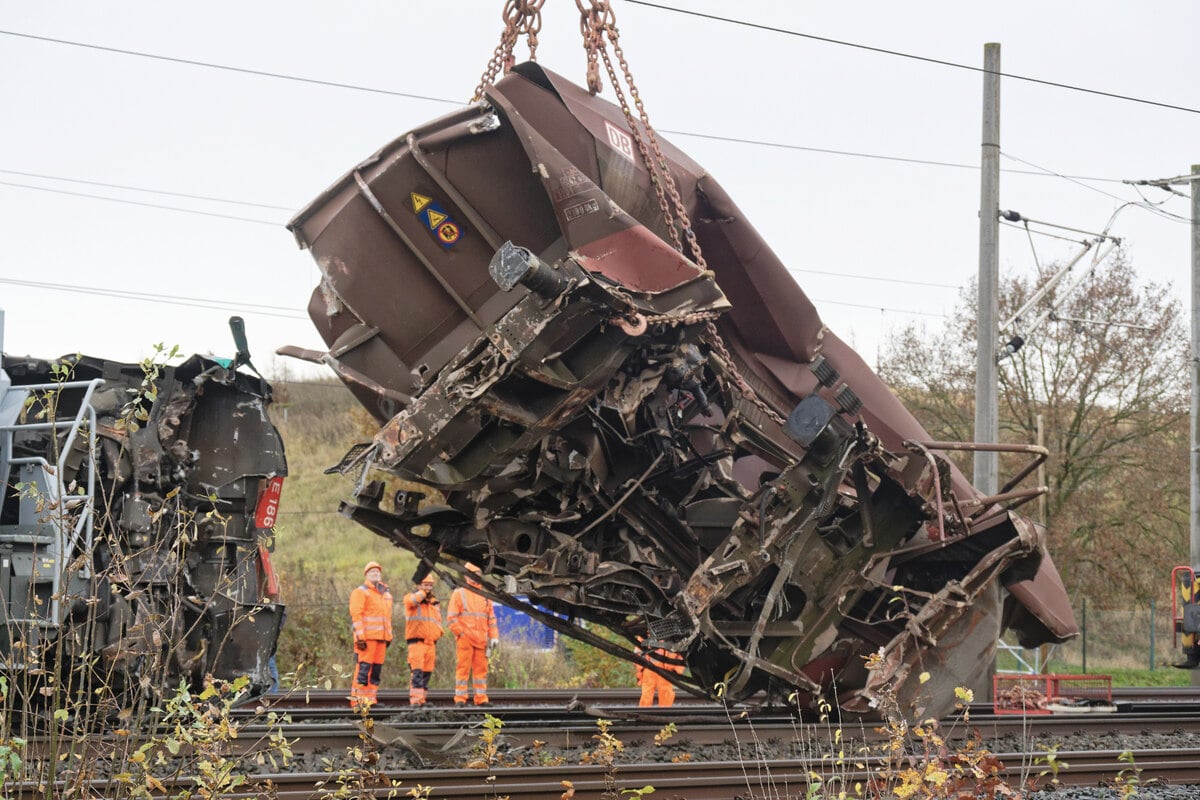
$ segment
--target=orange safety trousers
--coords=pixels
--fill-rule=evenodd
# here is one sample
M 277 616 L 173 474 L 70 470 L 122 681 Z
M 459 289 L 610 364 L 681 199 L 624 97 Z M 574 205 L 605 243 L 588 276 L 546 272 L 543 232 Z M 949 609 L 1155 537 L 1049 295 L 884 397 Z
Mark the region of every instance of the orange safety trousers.
M 672 683 L 652 670 L 648 669 L 642 669 L 639 681 L 641 688 L 641 694 L 638 706 L 654 706 L 654 698 L 656 691 L 658 696 L 658 705 L 663 707 L 673 705 L 675 698 L 675 689 Z
M 407 660 L 411 671 L 409 697 L 410 705 L 424 705 L 427 701 L 427 685 L 436 663 L 436 644 L 431 642 L 414 641 L 408 644 Z
M 367 640 L 367 648 L 363 651 L 355 650 L 356 667 L 350 695 L 350 703 L 352 707 L 362 704 L 373 705 L 377 702 L 377 695 L 388 642 L 380 640 Z
M 488 660 L 485 647 L 477 647 L 472 642 L 471 637 L 462 634 L 456 641 L 455 703 L 466 704 L 469 684 L 474 691 L 474 704 L 479 705 L 489 702 L 487 691 Z

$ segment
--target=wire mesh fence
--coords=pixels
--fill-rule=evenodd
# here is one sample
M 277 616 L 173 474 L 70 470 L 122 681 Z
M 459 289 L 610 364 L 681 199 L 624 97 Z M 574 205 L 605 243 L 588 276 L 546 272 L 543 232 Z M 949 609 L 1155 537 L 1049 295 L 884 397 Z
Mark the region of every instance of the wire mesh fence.
M 1174 637 L 1171 605 L 1158 602 L 1148 602 L 1141 606 L 1118 608 L 1105 608 L 1083 601 L 1074 609 L 1081 631 L 1079 637 L 1067 643 L 1030 650 L 1020 648 L 1010 634 L 1004 637 L 997 663 L 999 670 L 1018 672 L 1046 672 L 1065 668 L 1086 673 L 1097 673 L 1116 670 L 1166 670 L 1184 659 L 1179 644 Z

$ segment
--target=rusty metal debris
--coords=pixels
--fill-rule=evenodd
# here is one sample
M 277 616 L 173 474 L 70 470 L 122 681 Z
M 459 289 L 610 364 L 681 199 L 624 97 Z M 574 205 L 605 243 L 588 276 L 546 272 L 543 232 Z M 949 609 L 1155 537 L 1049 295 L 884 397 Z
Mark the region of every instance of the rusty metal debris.
M 981 498 L 942 453 L 956 444 L 934 442 L 855 352 L 824 326 L 812 304 L 720 186 L 685 154 L 659 140 L 689 228 L 669 230 L 660 213 L 661 188 L 634 145 L 644 134 L 621 110 L 534 63 L 518 65 L 475 103 L 402 136 L 351 171 L 300 213 L 289 226 L 322 270 L 308 309 L 329 351 L 280 351 L 330 365 L 382 425 L 372 441 L 353 448 L 335 469 L 360 478 L 356 496 L 342 511 L 454 580 L 468 561 L 483 566 L 491 596 L 526 610 L 559 629 L 630 659 L 637 636 L 676 652 L 691 672 L 677 681 L 696 692 L 742 698 L 763 690 L 807 704 L 834 695 L 844 709 L 865 712 L 882 685 L 931 710 L 952 702 L 954 685 L 980 685 L 1003 624 L 1016 628 L 1024 645 L 1066 640 L 1077 633 L 1065 592 L 1045 548 L 1045 530 L 1010 509 L 1038 492 L 1006 485 L 998 497 Z M 531 608 L 533 603 L 618 633 L 619 644 Z M 694 238 L 706 259 L 700 266 L 668 243 Z M 385 489 L 389 474 L 427 487 L 426 493 Z M 1045 450 L 1019 447 L 1034 465 Z
M 242 338 L 233 363 L 195 356 L 177 365 L 123 363 L 76 355 L 52 361 L 4 355 L 0 377 L 0 561 L 0 662 L 14 689 L 23 683 L 12 676 L 59 675 L 58 686 L 111 689 L 112 703 L 128 703 L 130 691 L 177 688 L 182 681 L 197 687 L 209 676 L 225 680 L 248 677 L 251 697 L 269 687 L 268 660 L 274 652 L 283 608 L 268 552 L 286 464 L 281 438 L 266 413 L 272 397 L 266 381 L 237 369 L 248 361 Z M 83 674 L 91 683 L 74 683 Z

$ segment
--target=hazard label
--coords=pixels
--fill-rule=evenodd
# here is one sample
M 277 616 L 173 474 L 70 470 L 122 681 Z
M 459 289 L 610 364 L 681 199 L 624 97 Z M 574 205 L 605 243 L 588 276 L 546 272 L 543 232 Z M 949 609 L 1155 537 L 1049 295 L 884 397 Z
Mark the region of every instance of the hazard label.
M 447 249 L 451 248 L 459 241 L 463 234 L 463 230 L 459 225 L 442 206 L 431 197 L 414 191 L 410 193 L 410 201 L 413 212 L 424 224 L 442 246 Z
M 461 232 L 458 226 L 453 222 L 446 222 L 437 229 L 437 236 L 444 246 L 449 246 L 455 244 L 461 236 Z
M 432 202 L 432 198 L 414 192 L 410 193 L 410 198 L 414 214 L 419 214 L 428 204 Z

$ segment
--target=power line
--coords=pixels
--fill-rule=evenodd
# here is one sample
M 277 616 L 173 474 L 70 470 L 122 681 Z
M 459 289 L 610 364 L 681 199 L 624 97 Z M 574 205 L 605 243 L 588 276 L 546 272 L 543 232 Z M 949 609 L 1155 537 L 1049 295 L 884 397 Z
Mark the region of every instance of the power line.
M 1020 225 L 1001 220 L 999 224 L 1003 227 L 1007 227 L 1024 232 L 1028 234 L 1034 234 L 1069 242 L 1076 244 L 1085 244 L 1087 242 L 1042 230 L 1028 228 L 1028 225 Z
M 2 30 L 0 34 L 132 56 L 180 63 L 189 65 L 331 87 L 352 89 L 393 96 L 424 100 L 461 106 L 465 103 L 450 99 L 313 79 L 279 73 L 247 69 L 212 63 L 177 58 L 142 52 Z M 666 134 L 766 147 L 925 165 L 962 169 L 979 170 L 978 164 L 957 163 L 797 145 L 745 138 L 663 129 Z M 1098 182 L 1123 183 L 1122 179 L 1084 176 L 1058 176 Z M 1044 177 L 1050 177 L 1043 171 L 1030 171 L 1013 169 L 1002 171 Z
M 751 139 L 674 130 L 662 129 L 662 133 L 673 135 L 783 149 L 889 161 L 978 171 L 980 167 L 976 164 L 942 161 L 885 155 L 799 145 Z M 1060 177 L 1099 182 L 1124 183 L 1123 179 L 1086 176 L 1067 176 L 1041 170 L 1001 169 L 1002 172 L 1040 177 Z
M 1019 162 L 1035 168 L 1048 175 L 1061 178 L 1067 181 L 1105 196 L 1122 203 L 1134 205 L 1171 221 L 1182 222 L 1190 224 L 1192 220 L 1172 213 L 1160 208 L 1145 197 L 1138 188 L 1134 187 L 1142 201 L 1141 203 L 1128 201 L 1121 197 L 1083 183 L 1071 177 L 1057 173 L 1049 169 L 1012 155 L 1001 150 L 1001 155 L 1011 160 Z
M 947 318 L 946 314 L 934 312 L 907 310 L 867 304 L 854 303 L 810 298 L 815 305 L 819 306 L 823 304 L 845 306 L 879 311 L 884 312 L 933 317 L 938 318 Z
M 296 209 L 288 207 L 199 195 L 161 190 L 75 178 L 68 178 L 59 176 L 4 169 L 0 169 L 0 173 L 5 174 L 75 183 L 147 193 L 191 199 L 239 205 L 291 212 Z
M 0 30 L 1 34 L 64 45 L 252 75 L 457 105 L 462 103 L 448 99 L 249 69 L 20 33 Z M 805 146 L 681 131 L 663 130 L 669 134 L 752 145 L 935 166 L 977 170 L 977 165 L 909 158 Z M 777 28 L 635 0 L 628 0 L 633 3 L 780 33 L 976 71 L 984 71 L 979 68 Z M 274 222 L 183 208 L 0 181 L 0 185 L 48 192 L 275 226 Z M 77 179 L 0 169 L 5 173 L 218 202 L 234 203 L 278 210 L 292 210 L 285 207 Z M 1067 179 L 1077 183 L 1081 180 L 1120 182 L 1120 179 L 1062 175 L 1014 157 L 1007 156 L 1042 171 L 1004 170 L 1014 173 Z M 944 288 L 961 288 L 951 285 L 810 270 L 793 270 L 800 272 Z M 1012 78 L 1157 105 L 1165 104 L 1026 77 L 1004 74 Z M 831 304 L 918 315 L 945 317 L 941 314 L 834 301 L 820 301 Z M 104 290 L 63 287 L 63 290 L 102 294 Z M 1081 183 L 1084 187 L 1118 200 L 1123 199 Z M 131 293 L 123 292 L 106 296 L 130 297 Z M 1188 111 L 1195 110 L 1176 106 L 1165 106 Z M 175 298 L 182 304 L 189 304 L 185 298 Z M 220 304 L 226 301 L 200 301 Z M 1175 216 L 1159 210 L 1164 216 Z
M 22 38 L 125 55 L 129 55 L 186 65 L 203 67 L 238 73 L 320 85 L 333 88 L 338 88 L 443 103 L 463 105 L 462 102 L 435 97 L 394 91 L 358 85 L 300 77 L 266 71 L 235 67 L 212 63 L 85 43 L 4 30 L 0 30 L 0 34 Z
M 1125 198 L 1120 197 L 1100 189 L 1082 183 L 1072 178 L 1055 172 L 1047 168 L 1042 167 L 1026 160 L 1022 159 L 1002 150 L 1000 154 L 1006 158 L 1021 163 L 1041 171 L 1042 173 L 1067 180 L 1086 189 L 1093 191 L 1120 202 L 1125 202 Z
M 142 203 L 115 198 L 59 190 L 0 181 L 0 185 L 66 194 L 72 196 L 130 204 L 168 210 L 212 216 L 275 226 L 278 224 L 264 221 L 157 204 Z M 960 289 L 958 285 L 891 278 L 850 273 L 794 268 L 787 268 L 789 272 L 819 275 L 920 286 L 949 289 Z M 1135 204 L 1166 218 L 1178 221 L 1190 221 L 1185 218 L 1157 208 L 1143 196 L 1143 203 Z M 1012 172 L 1021 172 L 1042 177 L 1057 177 L 1070 179 L 1070 177 L 1039 167 L 1040 172 L 1030 172 L 1018 170 L 1005 170 Z M 157 192 L 156 190 L 81 180 L 77 182 L 138 191 Z M 0 169 L 0 173 L 21 174 L 64 181 L 74 181 L 74 179 L 52 176 L 45 176 Z M 1033 231 L 1038 234 L 1074 242 L 1075 240 L 1041 231 Z M 862 155 L 868 157 L 885 158 L 891 160 L 910 160 L 881 156 L 871 156 L 867 154 L 841 153 L 847 155 Z M 215 199 L 179 193 L 161 192 L 183 197 L 193 197 L 197 199 Z M 1079 183 L 1084 188 L 1091 189 L 1114 199 L 1123 199 Z M 246 203 L 249 205 L 286 210 L 282 207 L 253 203 Z M 1011 159 L 1036 166 L 1006 153 L 1001 153 Z M 944 162 L 915 162 L 919 163 L 955 166 Z M 221 200 L 219 202 L 237 203 L 241 201 Z M 683 134 L 700 136 L 707 138 L 725 138 L 723 137 L 705 137 L 699 134 Z M 1090 178 L 1089 180 L 1116 180 L 1108 179 Z M 787 145 L 772 145 L 767 146 L 791 147 Z M 900 311 L 900 313 L 919 313 L 915 312 Z M 760 144 L 748 140 L 748 144 Z M 821 151 L 825 152 L 840 152 L 838 151 Z M 1015 228 L 1020 226 L 1010 225 Z
M 1170 212 L 1169 212 L 1159 206 L 1173 198 L 1169 197 L 1157 202 L 1149 200 L 1145 195 L 1139 185 L 1132 186 L 1142 199 L 1142 203 L 1136 204 L 1161 215 L 1173 221 L 1189 224 L 1194 224 L 1192 219 L 1188 217 Z
M 291 319 L 306 319 L 305 315 L 284 307 L 261 304 L 188 297 L 84 286 L 57 284 L 16 279 L 0 278 L 0 283 L 50 291 L 58 291 L 145 302 L 163 303 L 216 310 L 241 310 L 247 313 Z M 837 305 L 921 316 L 945 317 L 944 314 L 829 300 L 820 300 L 813 298 L 815 304 Z
M 977 170 L 978 165 L 960 164 L 828 149 L 677 131 L 664 131 L 670 134 L 770 147 L 935 166 L 953 167 Z M 0 173 L 17 175 L 201 200 L 234 204 L 292 212 L 292 208 L 246 201 L 242 201 L 95 181 L 11 170 L 0 169 Z M 281 223 L 165 205 L 134 201 L 110 197 L 10 182 L 0 181 L 0 185 L 31 190 L 57 193 L 78 197 L 140 206 L 281 227 Z M 1124 199 L 1079 182 L 1085 180 L 1103 182 L 1126 183 L 1121 179 L 1063 175 L 1002 152 L 1005 157 L 1036 167 L 1040 171 L 1009 169 L 1001 169 L 1007 173 L 1061 178 L 1120 201 Z M 1168 219 L 1191 222 L 1185 218 L 1158 208 L 1139 192 L 1145 202 L 1137 204 Z M 893 280 L 899 283 L 908 283 L 946 288 L 958 288 L 943 284 L 922 284 L 918 282 L 858 276 L 870 280 Z M 840 273 L 823 273 L 808 270 L 816 274 L 840 275 Z
M 625 0 L 629 3 L 754 29 L 783 34 L 825 43 L 847 47 L 975 72 L 987 72 L 984 68 L 945 60 L 815 35 L 778 27 L 684 9 L 641 0 Z M 999 76 L 1022 81 L 1179 111 L 1200 114 L 1200 109 L 1157 101 L 1069 84 L 1010 73 L 998 72 Z
M 923 165 L 979 170 L 978 165 L 911 158 L 814 147 L 734 137 L 665 129 L 661 129 L 661 133 L 672 135 L 774 148 L 835 155 L 866 158 Z
M 0 284 L 4 284 L 51 291 L 57 291 L 145 302 L 152 302 L 193 307 L 214 310 L 232 310 L 267 316 L 294 319 L 307 319 L 306 315 L 285 307 L 267 305 L 263 304 L 200 298 L 104 288 L 4 278 L 0 278 Z
M 978 166 L 828 149 L 677 131 L 664 131 L 664 133 L 754 145 L 936 166 L 955 167 L 977 170 Z M 78 197 L 202 215 L 279 227 L 280 223 L 179 207 L 133 201 L 110 197 L 10 182 L 0 181 L 0 185 L 31 190 L 57 193 Z M 19 175 L 135 191 L 287 211 L 294 211 L 288 207 L 211 197 L 80 179 L 11 170 L 0 169 L 0 173 Z M 1040 171 L 1008 169 L 1002 171 L 1015 174 L 1062 178 L 1119 201 L 1124 199 L 1079 182 L 1083 180 L 1124 183 L 1119 179 L 1063 175 L 1003 152 L 1004 157 L 1036 167 Z M 951 285 L 880 278 L 869 276 L 853 276 L 868 280 L 882 280 L 943 288 L 959 288 Z M 1144 203 L 1136 204 L 1169 219 L 1188 221 L 1184 218 L 1158 208 L 1143 197 Z M 791 270 L 796 271 L 840 276 L 844 274 L 805 270 Z
M 282 223 L 273 222 L 231 215 L 172 206 L 109 197 L 46 187 L 42 187 L 4 181 L 0 181 L 0 185 L 37 191 L 47 192 L 124 204 L 186 213 L 272 226 L 277 228 L 283 227 Z
M 957 290 L 962 287 L 957 285 L 909 280 L 849 273 L 796 268 L 790 268 L 786 270 L 791 273 L 798 273 L 811 274 L 860 280 L 875 281 L 920 286 L 934 288 L 953 289 Z

